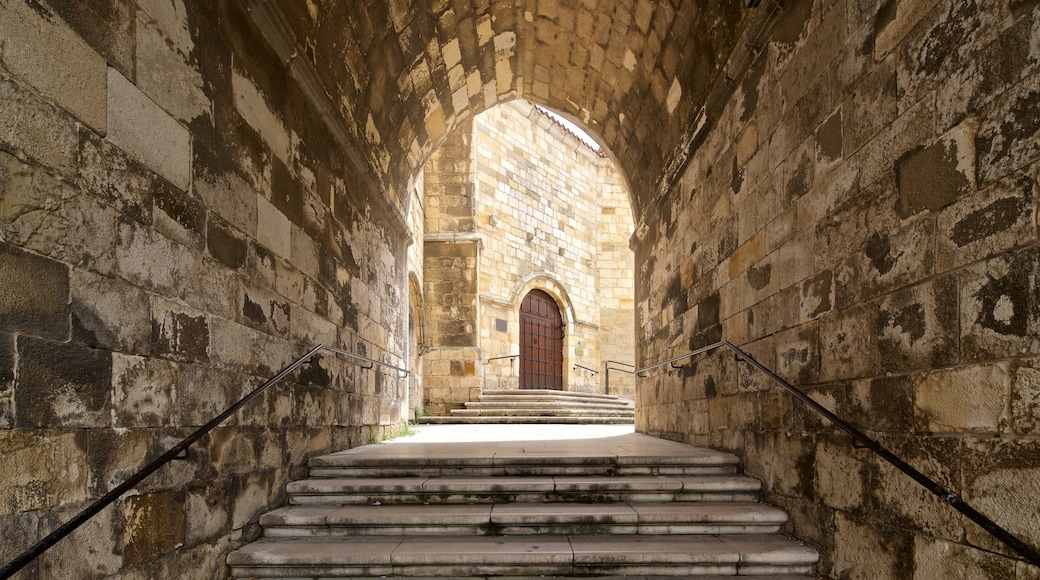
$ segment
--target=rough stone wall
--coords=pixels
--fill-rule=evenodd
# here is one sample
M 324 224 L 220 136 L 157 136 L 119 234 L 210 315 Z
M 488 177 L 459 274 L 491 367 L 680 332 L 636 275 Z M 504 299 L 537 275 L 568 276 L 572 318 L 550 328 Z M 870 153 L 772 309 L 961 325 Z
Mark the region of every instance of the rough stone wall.
M 708 112 L 708 132 L 682 177 L 634 240 L 637 256 L 637 331 L 641 363 L 656 362 L 726 337 L 1032 545 L 1040 545 L 1038 357 L 1040 246 L 1036 243 L 1040 124 L 1040 8 L 1035 2 L 952 0 L 889 2 L 869 0 L 795 0 L 779 6 L 762 2 L 763 26 L 748 28 L 747 51 L 734 53 L 730 97 Z M 764 480 L 768 498 L 791 511 L 791 531 L 823 548 L 822 575 L 835 578 L 1035 578 L 1038 570 L 1009 557 L 990 536 L 883 462 L 726 353 L 697 358 L 680 371 L 659 372 L 639 383 L 637 430 L 740 452 L 751 474 Z
M 426 299 L 428 350 L 424 355 L 424 379 L 426 386 L 426 406 L 431 414 L 441 415 L 479 396 L 481 360 L 477 327 L 478 313 L 478 264 L 482 245 L 476 234 L 474 190 L 474 168 L 472 123 L 466 123 L 446 140 L 424 167 L 425 242 L 424 247 L 424 292 Z
M 486 358 L 519 353 L 519 304 L 533 287 L 546 290 L 557 299 L 565 322 L 564 386 L 570 390 L 603 393 L 601 344 L 610 344 L 613 352 L 632 344 L 632 254 L 626 245 L 632 229 L 626 189 L 612 163 L 599 155 L 527 101 L 514 101 L 482 113 L 474 120 L 474 132 L 477 229 L 485 243 L 480 262 L 481 317 L 479 321 L 481 345 Z M 486 389 L 519 387 L 519 362 L 503 360 L 486 366 L 484 383 Z M 602 328 L 601 318 L 605 307 L 610 307 L 609 333 Z M 628 310 L 627 326 L 621 308 L 627 288 Z M 599 253 L 604 246 L 611 248 L 609 255 Z M 603 207 L 621 210 L 607 213 Z M 632 350 L 622 355 L 631 360 Z
M 346 154 L 296 75 L 285 69 L 239 1 L 10 0 L 0 4 L 0 480 L 0 560 L 6 561 L 127 477 L 143 462 L 194 430 L 318 341 L 398 365 L 404 352 L 405 227 L 393 225 L 372 177 Z M 281 501 L 286 481 L 301 474 L 307 457 L 378 438 L 401 423 L 407 403 L 404 381 L 327 356 L 309 363 L 194 446 L 190 457 L 164 468 L 36 562 L 20 578 L 222 578 L 224 552 L 255 533 L 258 514 Z

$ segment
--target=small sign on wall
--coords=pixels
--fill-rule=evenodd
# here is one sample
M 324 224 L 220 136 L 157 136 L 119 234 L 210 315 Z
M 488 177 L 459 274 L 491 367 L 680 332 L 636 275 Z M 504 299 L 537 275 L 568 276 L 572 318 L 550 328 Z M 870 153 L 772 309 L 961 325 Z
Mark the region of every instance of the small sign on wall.
M 506 320 L 497 318 L 495 320 L 495 327 L 496 331 L 503 332 L 507 332 L 508 328 L 508 324 Z

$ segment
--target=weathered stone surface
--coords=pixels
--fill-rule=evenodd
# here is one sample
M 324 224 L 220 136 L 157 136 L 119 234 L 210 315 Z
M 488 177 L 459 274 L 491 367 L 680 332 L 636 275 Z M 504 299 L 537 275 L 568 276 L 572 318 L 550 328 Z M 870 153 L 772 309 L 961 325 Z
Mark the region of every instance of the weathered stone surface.
M 6 491 L 0 504 L 0 513 L 5 515 L 44 509 L 55 505 L 86 500 L 89 473 L 88 460 L 82 433 L 43 430 L 34 432 L 18 429 L 5 429 L 0 432 L 0 465 L 3 469 Z
M 949 207 L 939 215 L 936 237 L 937 242 L 936 269 L 941 271 L 1000 254 L 1037 237 L 1036 222 L 1036 171 L 1030 170 L 999 181 L 977 195 L 964 199 Z
M 134 31 L 133 4 L 127 0 L 102 0 L 86 3 L 75 0 L 48 0 L 47 5 L 56 13 L 92 48 L 102 55 L 110 66 L 117 68 L 126 78 L 133 78 L 134 74 L 133 54 L 134 50 Z
M 80 121 L 101 134 L 106 133 L 107 117 L 106 98 L 107 68 L 105 59 L 94 51 L 75 33 L 46 9 L 19 1 L 7 3 L 0 8 L 0 30 L 4 30 L 4 45 L 0 57 L 6 69 L 16 77 L 30 85 L 49 100 L 68 111 Z
M 85 448 L 91 460 L 88 489 L 92 497 L 98 497 L 110 491 L 140 469 L 147 460 L 159 455 L 161 450 L 153 448 L 155 444 L 153 431 L 146 429 L 90 429 L 82 436 L 86 441 Z M 162 485 L 160 477 L 150 477 L 137 486 L 138 491 Z
M 205 361 L 209 359 L 210 337 L 210 320 L 205 314 L 172 302 L 153 298 L 152 308 L 151 329 L 152 352 L 157 355 L 180 361 Z
M 907 532 L 887 526 L 880 528 L 872 523 L 851 517 L 841 512 L 836 512 L 835 519 L 833 567 L 836 575 L 861 580 L 884 578 L 907 580 L 913 578 L 913 570 L 906 564 L 913 555 L 913 539 Z
M 1035 441 L 1021 441 L 979 440 L 968 443 L 964 461 L 964 500 L 995 521 L 1027 544 L 1033 546 L 1040 542 L 1040 520 L 1035 516 L 1040 510 L 1040 485 L 1035 475 L 1040 466 L 1040 448 Z M 1004 547 L 976 525 L 969 523 L 965 525 L 968 542 L 988 550 L 1007 551 Z
M 155 174 L 91 131 L 81 129 L 79 133 L 79 186 L 112 206 L 127 216 L 146 224 L 151 223 L 152 213 L 153 189 L 157 186 Z
M 858 253 L 851 256 L 836 269 L 835 277 L 838 286 L 836 294 L 836 306 L 841 309 L 906 285 L 915 280 L 919 280 L 932 273 L 934 266 L 934 222 L 930 220 L 921 220 L 904 229 L 887 234 L 876 231 L 867 239 L 865 245 Z
M 1036 359 L 1027 359 L 1016 365 L 1012 369 L 1011 398 L 1011 425 L 1014 432 L 1023 435 L 1032 435 L 1040 432 L 1040 366 Z
M 102 577 L 118 572 L 123 565 L 122 524 L 119 510 L 110 508 L 102 511 L 62 541 L 55 545 L 40 557 L 39 565 L 42 577 L 61 578 L 83 578 Z M 41 532 L 48 533 L 67 521 L 81 510 L 88 506 L 84 503 L 68 505 L 52 511 L 40 520 Z
M 960 359 L 957 340 L 958 322 L 955 312 L 958 288 L 957 280 L 950 276 L 886 296 L 880 303 L 877 324 L 877 338 L 881 361 L 881 370 L 888 372 L 904 372 L 917 369 L 943 367 L 955 363 Z
M 245 264 L 248 252 L 248 243 L 245 238 L 235 232 L 232 228 L 221 221 L 212 218 L 207 221 L 206 243 L 207 249 L 212 257 L 228 268 L 237 269 Z
M 978 130 L 978 166 L 980 183 L 987 183 L 1027 166 L 1035 160 L 1040 152 L 1037 135 L 1040 130 L 1040 91 L 1036 87 L 1036 83 L 1026 80 L 1000 96 L 984 108 Z
M 191 181 L 191 137 L 188 130 L 171 117 L 121 74 L 114 69 L 108 69 L 108 140 L 117 146 L 183 191 L 187 191 Z
M 230 518 L 229 507 L 231 503 L 230 498 L 229 480 L 222 479 L 210 483 L 204 486 L 200 486 L 187 490 L 185 502 L 185 543 L 189 546 L 193 546 L 214 541 L 230 531 Z
M 39 539 L 39 514 L 33 510 L 9 515 L 5 514 L 0 515 L 0 534 L 7 540 L 0 544 L 0 559 L 8 563 L 27 549 Z M 19 573 L 12 577 L 18 580 L 36 579 L 39 575 L 38 562 L 31 562 Z
M 995 580 L 1015 577 L 1015 566 L 1014 562 L 989 553 L 959 544 L 941 540 L 936 540 L 923 536 L 915 536 L 914 541 L 913 568 L 915 577 L 938 578 L 976 578 L 982 580 Z
M 206 227 L 207 213 L 204 207 L 195 199 L 190 197 L 183 192 L 171 186 L 163 179 L 156 179 L 154 183 L 154 198 L 155 202 L 154 227 L 156 231 L 194 250 L 205 247 L 207 231 Z
M 816 462 L 816 471 L 814 479 L 816 496 L 828 506 L 848 512 L 861 513 L 866 506 L 869 495 L 868 488 L 870 480 L 870 463 L 864 460 L 864 452 L 852 447 L 845 441 L 819 441 L 815 452 Z
M 173 43 L 159 28 L 157 23 L 139 12 L 136 25 L 136 82 L 139 89 L 180 122 L 190 123 L 197 118 L 211 115 L 211 104 L 204 91 L 204 83 L 201 73 L 190 62 L 188 53 L 181 53 Z
M 171 424 L 175 389 L 180 380 L 179 365 L 164 360 L 122 355 L 113 352 L 112 364 L 114 427 L 153 427 Z
M 18 371 L 15 386 L 16 419 L 18 427 L 35 428 L 105 427 L 111 424 L 111 354 L 70 343 L 61 343 L 21 336 L 18 340 Z
M 0 243 L 0 295 L 4 296 L 0 304 L 0 329 L 60 340 L 68 338 L 70 330 L 69 285 L 69 269 L 64 264 L 25 252 L 6 244 Z
M 919 429 L 935 433 L 977 432 L 999 432 L 1005 425 L 1005 412 L 1010 396 L 1010 374 L 1006 363 L 991 365 L 981 365 L 931 372 L 915 380 L 914 388 L 915 414 Z
M 86 270 L 73 269 L 70 273 L 72 325 L 72 339 L 87 346 L 138 354 L 148 354 L 151 349 L 151 315 L 149 298 L 146 293 L 115 279 L 96 275 Z
M 183 492 L 158 492 L 129 496 L 124 501 L 124 560 L 131 565 L 149 561 L 183 545 L 185 537 L 185 515 L 184 506 L 185 500 Z
M 911 432 L 914 426 L 913 386 L 911 376 L 896 376 L 855 381 L 848 387 L 848 408 L 845 417 L 854 425 L 863 430 L 903 433 Z
M 42 164 L 64 175 L 73 175 L 76 170 L 76 122 L 31 91 L 0 73 L 0 98 L 6 105 L 0 109 L 0 149 Z
M 896 165 L 897 186 L 900 196 L 900 214 L 905 218 L 925 210 L 935 211 L 944 208 L 974 187 L 975 165 L 975 129 L 973 123 L 965 122 L 943 135 L 939 141 L 904 157 Z
M 876 483 L 871 491 L 870 510 L 878 520 L 893 523 L 904 529 L 921 531 L 930 535 L 957 541 L 963 536 L 963 520 L 959 513 L 908 476 L 873 453 L 869 459 L 875 463 Z M 880 443 L 901 458 L 946 488 L 956 493 L 960 492 L 961 464 L 949 459 L 961 453 L 960 440 L 956 438 L 895 437 L 880 438 Z
M 960 311 L 962 349 L 964 358 L 972 360 L 982 360 L 1037 352 L 1040 348 L 1040 298 L 1037 294 L 1038 283 L 1036 273 L 1040 267 L 1040 251 L 1033 248 L 1015 254 L 1000 256 L 966 269 L 961 276 Z
M 821 355 L 820 364 L 821 380 L 827 381 L 877 375 L 880 365 L 879 349 L 875 332 L 863 332 L 875 324 L 877 313 L 876 306 L 864 304 L 821 319 L 819 323 L 819 335 Z
M 258 223 L 257 194 L 242 178 L 234 174 L 214 174 L 203 172 L 196 176 L 193 184 L 195 192 L 212 214 L 217 214 L 237 229 L 249 236 L 256 236 Z
M 287 259 L 291 257 L 291 241 L 292 223 L 289 218 L 263 196 L 258 196 L 256 201 L 257 215 L 257 224 L 255 228 L 257 233 L 257 241 L 265 247 L 279 256 Z

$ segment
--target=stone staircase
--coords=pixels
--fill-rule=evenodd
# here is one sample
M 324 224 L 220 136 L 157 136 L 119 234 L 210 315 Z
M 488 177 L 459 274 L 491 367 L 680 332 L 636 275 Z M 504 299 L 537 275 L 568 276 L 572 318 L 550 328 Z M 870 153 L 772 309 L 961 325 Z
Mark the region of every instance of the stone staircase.
M 289 505 L 261 516 L 264 537 L 228 555 L 232 578 L 364 578 L 398 576 L 424 579 L 514 577 L 541 575 L 551 577 L 747 577 L 807 579 L 814 575 L 817 552 L 780 534 L 787 514 L 757 501 L 759 481 L 738 475 L 736 456 L 635 434 L 621 436 L 590 440 L 462 443 L 392 443 L 367 446 L 311 459 L 309 478 L 288 484 Z
M 448 416 L 430 416 L 418 418 L 416 422 L 430 424 L 459 423 L 481 424 L 492 423 L 554 423 L 577 424 L 632 424 L 634 420 L 634 404 L 632 400 L 612 395 L 550 390 L 495 390 L 482 392 L 477 402 L 465 402 L 465 408 L 451 410 Z

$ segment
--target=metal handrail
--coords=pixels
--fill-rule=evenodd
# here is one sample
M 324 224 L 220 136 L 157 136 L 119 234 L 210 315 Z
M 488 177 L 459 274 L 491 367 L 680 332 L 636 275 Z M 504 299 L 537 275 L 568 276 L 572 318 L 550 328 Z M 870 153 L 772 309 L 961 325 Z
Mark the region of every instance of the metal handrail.
M 493 358 L 486 359 L 483 363 L 485 366 L 493 361 L 505 359 L 510 359 L 519 358 L 520 355 L 504 355 L 506 356 L 491 357 Z
M 409 370 L 391 365 L 380 361 L 368 358 L 335 348 L 326 346 L 322 346 L 322 349 L 341 355 L 363 361 L 369 364 L 366 366 L 362 365 L 362 368 L 367 369 L 371 369 L 372 365 L 376 365 L 394 370 L 398 372 L 398 378 L 407 378 L 411 374 Z
M 747 362 L 853 438 L 864 447 L 874 452 L 946 503 L 977 524 L 1030 563 L 1040 567 L 1040 551 L 1029 545 L 966 503 L 958 496 L 912 466 L 871 438 L 780 377 L 743 351 L 728 341 L 723 340 L 674 358 L 636 370 L 637 374 L 667 365 L 677 369 L 675 362 L 721 348 L 726 348 L 732 351 L 738 359 Z
M 637 368 L 633 364 L 612 360 L 607 360 L 604 364 L 604 380 L 605 394 L 610 394 L 610 371 L 612 370 L 624 372 L 630 374 L 634 374 L 635 370 L 629 370 L 622 368 L 612 368 L 610 364 L 621 365 L 634 369 Z
M 0 580 L 8 579 L 121 496 L 170 461 L 184 457 L 190 446 L 214 429 L 252 400 L 323 350 L 365 361 L 370 364 L 362 368 L 370 369 L 374 364 L 398 371 L 400 379 L 409 375 L 408 370 L 327 346 L 318 344 L 230 407 L 167 451 L 147 464 L 75 516 L 57 528 L 48 535 L 5 565 L 0 571 Z
M 579 368 L 587 371 L 592 373 L 594 375 L 599 373 L 595 370 L 585 366 L 578 364 L 574 364 L 574 368 Z

